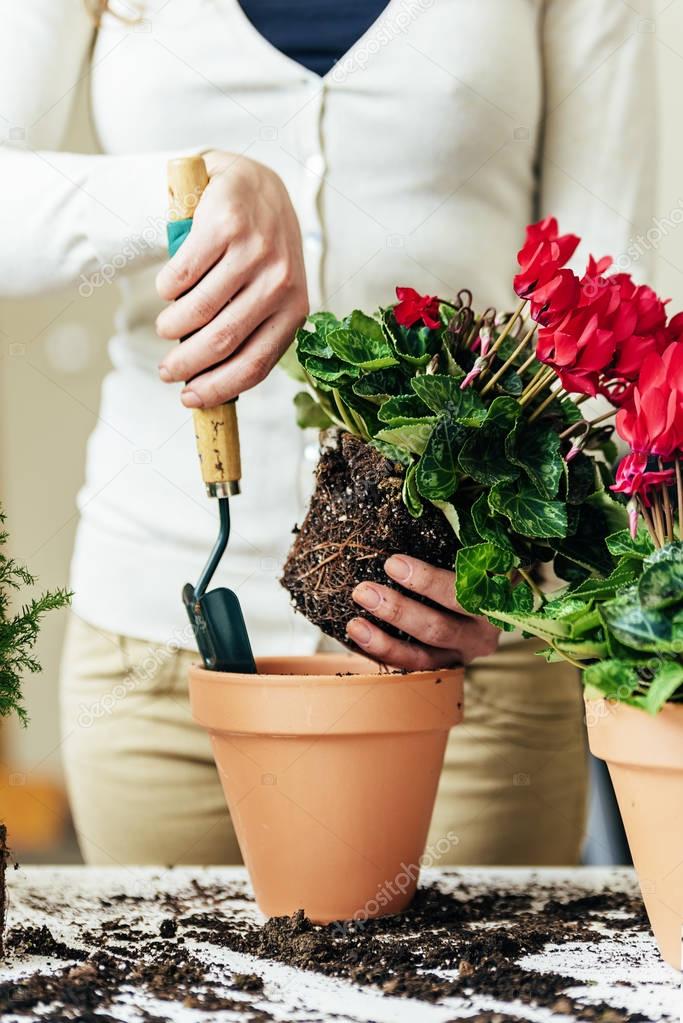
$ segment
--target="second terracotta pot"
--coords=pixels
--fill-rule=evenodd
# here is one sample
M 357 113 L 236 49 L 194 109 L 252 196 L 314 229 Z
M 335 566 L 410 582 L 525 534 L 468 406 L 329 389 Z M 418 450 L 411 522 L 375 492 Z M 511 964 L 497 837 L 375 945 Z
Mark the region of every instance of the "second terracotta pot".
M 607 763 L 616 795 L 647 912 L 660 950 L 665 960 L 677 969 L 681 970 L 681 934 L 683 923 L 683 705 L 667 704 L 656 717 L 634 707 L 599 699 L 585 702 L 590 747 L 593 754 Z
M 289 915 L 301 908 L 315 922 L 366 918 L 401 911 L 413 897 L 426 841 L 449 730 L 462 719 L 463 670 L 459 669 L 404 674 L 379 672 L 376 663 L 352 655 L 323 654 L 310 656 L 259 659 L 257 675 L 224 674 L 193 667 L 189 675 L 192 715 L 210 734 L 214 755 L 244 860 L 261 910 L 268 915 Z

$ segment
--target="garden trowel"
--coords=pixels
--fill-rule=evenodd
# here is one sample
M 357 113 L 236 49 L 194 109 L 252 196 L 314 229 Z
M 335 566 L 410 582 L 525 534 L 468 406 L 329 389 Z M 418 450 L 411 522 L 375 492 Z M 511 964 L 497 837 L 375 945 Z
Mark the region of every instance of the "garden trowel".
M 206 590 L 226 549 L 230 533 L 230 497 L 239 493 L 241 473 L 239 439 L 235 400 L 214 408 L 193 410 L 193 419 L 202 475 L 208 496 L 217 499 L 220 523 L 218 536 L 207 563 L 196 585 L 186 583 L 182 595 L 205 667 L 217 671 L 244 673 L 256 673 L 256 668 L 242 611 L 236 593 L 224 587 Z M 170 160 L 168 167 L 169 205 L 168 248 L 170 257 L 176 252 L 190 232 L 194 210 L 208 182 L 206 166 L 201 156 Z

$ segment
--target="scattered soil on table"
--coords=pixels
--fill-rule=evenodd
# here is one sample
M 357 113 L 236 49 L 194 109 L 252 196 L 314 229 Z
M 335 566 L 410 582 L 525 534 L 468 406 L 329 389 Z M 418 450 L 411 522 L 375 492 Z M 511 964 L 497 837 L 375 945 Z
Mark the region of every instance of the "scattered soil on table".
M 396 588 L 384 571 L 384 562 L 393 553 L 409 554 L 440 567 L 453 568 L 456 538 L 444 515 L 428 502 L 418 523 L 411 517 L 402 501 L 403 467 L 388 460 L 368 444 L 347 432 L 329 431 L 316 471 L 316 484 L 306 516 L 300 528 L 295 529 L 296 537 L 284 566 L 282 584 L 289 592 L 294 606 L 310 621 L 328 635 L 347 645 L 346 624 L 355 616 L 373 617 L 352 601 L 351 594 L 355 586 L 362 581 L 374 581 Z M 402 633 L 382 623 L 386 632 L 406 638 Z
M 7 847 L 7 833 L 6 826 L 0 823 L 0 959 L 2 958 L 4 950 L 5 917 L 6 909 L 6 871 L 9 858 L 9 851 Z
M 200 947 L 226 949 L 381 990 L 387 995 L 434 1003 L 453 995 L 467 1000 L 474 995 L 546 1009 L 588 1023 L 651 1023 L 643 1014 L 628 1014 L 617 1005 L 599 1004 L 566 993 L 579 982 L 555 972 L 537 973 L 518 964 L 524 955 L 572 943 L 622 942 L 626 958 L 632 933 L 648 929 L 640 898 L 613 891 L 576 897 L 576 889 L 540 885 L 533 900 L 527 892 L 468 892 L 464 883 L 456 894 L 444 894 L 437 885 L 420 889 L 411 907 L 399 916 L 349 924 L 313 925 L 301 911 L 291 917 L 271 919 L 262 926 L 226 906 L 225 895 L 205 896 L 205 909 L 193 911 L 192 890 L 187 894 L 159 893 L 157 898 L 143 900 L 138 917 L 109 920 L 83 934 L 90 950 L 70 950 L 45 928 L 16 927 L 11 930 L 11 956 L 41 953 L 56 958 L 82 958 L 54 973 L 40 972 L 16 981 L 0 983 L 0 1015 L 11 1012 L 35 1017 L 38 1006 L 43 1023 L 114 1021 L 121 991 L 132 986 L 157 998 L 208 1012 L 231 1010 L 250 1023 L 268 1023 L 275 1018 L 262 1006 L 268 995 L 257 973 L 235 973 L 220 964 L 203 963 Z M 469 1023 L 518 1023 L 524 1015 L 479 1012 Z M 154 908 L 155 925 L 141 925 L 147 910 Z M 158 1017 L 142 1013 L 146 1023 L 158 1023 Z M 114 899 L 98 900 L 106 908 L 116 904 Z

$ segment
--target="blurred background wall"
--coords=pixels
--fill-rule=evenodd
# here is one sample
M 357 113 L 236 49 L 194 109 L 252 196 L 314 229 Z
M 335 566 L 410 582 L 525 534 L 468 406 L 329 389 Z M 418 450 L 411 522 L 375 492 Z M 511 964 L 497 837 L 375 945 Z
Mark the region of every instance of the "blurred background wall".
M 76 522 L 75 496 L 82 480 L 86 440 L 96 420 L 100 382 L 107 367 L 106 342 L 111 327 L 115 296 L 112 288 L 102 287 L 86 299 L 79 296 L 76 288 L 44 298 L 0 303 L 0 497 L 7 516 L 11 554 L 29 565 L 45 588 L 66 584 Z M 26 698 L 32 725 L 26 731 L 14 723 L 0 725 L 0 816 L 12 820 L 14 846 L 21 859 L 53 862 L 77 858 L 62 787 L 59 741 L 57 676 L 66 615 L 57 612 L 46 619 L 37 651 L 44 668 L 43 674 L 26 680 Z M 679 129 L 679 104 L 683 89 L 683 0 L 656 0 L 657 14 L 653 27 L 658 58 L 661 116 L 660 189 L 648 242 L 656 256 L 658 289 L 672 300 L 672 307 L 683 310 L 683 133 Z M 89 134 L 86 98 L 81 94 L 67 147 L 77 151 L 94 151 L 94 142 Z

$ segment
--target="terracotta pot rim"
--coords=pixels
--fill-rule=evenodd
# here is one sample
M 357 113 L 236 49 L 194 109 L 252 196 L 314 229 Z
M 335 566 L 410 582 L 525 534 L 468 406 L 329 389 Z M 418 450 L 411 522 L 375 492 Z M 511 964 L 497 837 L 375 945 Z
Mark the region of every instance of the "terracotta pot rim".
M 638 707 L 633 707 L 618 700 L 610 699 L 606 697 L 590 697 L 584 694 L 584 702 L 588 705 L 593 705 L 606 704 L 611 707 L 624 709 L 622 710 L 635 713 L 651 721 L 655 721 L 665 710 L 667 714 L 677 714 L 683 717 L 683 702 L 677 703 L 669 701 L 665 703 L 660 712 L 656 715 L 652 715 Z
M 592 699 L 585 698 L 586 720 L 590 748 L 593 755 L 609 763 L 625 765 L 653 770 L 683 770 L 683 704 L 667 703 L 657 715 L 652 715 L 639 708 L 604 698 Z
M 364 658 L 332 654 L 293 658 L 256 659 L 259 667 L 286 667 L 291 663 L 294 674 L 234 674 L 209 671 L 201 667 L 191 667 L 189 673 L 190 704 L 194 719 L 212 734 L 309 735 L 375 735 L 448 730 L 463 718 L 464 669 L 396 674 L 366 673 L 364 669 L 371 663 Z M 320 673 L 330 664 L 337 671 L 356 668 L 355 674 Z M 309 668 L 316 673 L 306 674 Z
M 192 674 L 200 680 L 210 681 L 216 685 L 253 685 L 256 680 L 261 684 L 302 687 L 338 684 L 349 685 L 366 685 L 370 682 L 379 685 L 395 685 L 402 682 L 418 682 L 433 679 L 440 676 L 449 679 L 464 676 L 464 666 L 407 672 L 389 670 L 373 672 L 362 671 L 345 673 L 335 672 L 325 673 L 318 671 L 305 674 L 300 671 L 282 672 L 259 671 L 257 675 L 240 673 L 220 672 L 209 670 L 199 663 L 194 663 L 189 667 Z M 298 656 L 256 658 L 257 667 L 265 666 L 272 662 L 277 662 L 285 666 L 289 663 L 300 664 L 303 658 Z M 312 654 L 311 659 L 319 662 L 321 658 L 338 659 L 339 655 L 333 654 Z

